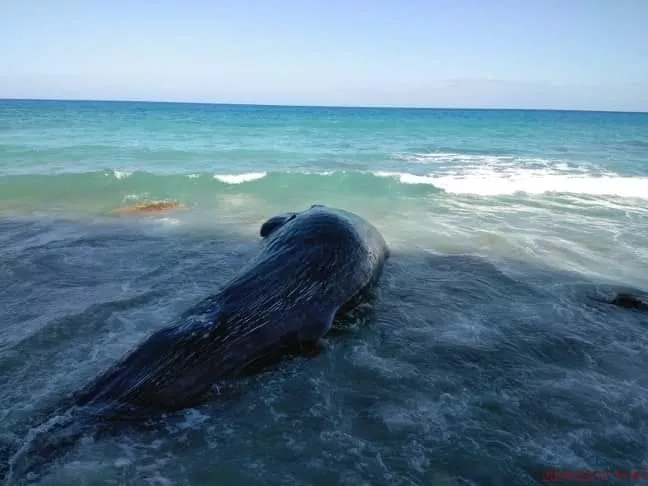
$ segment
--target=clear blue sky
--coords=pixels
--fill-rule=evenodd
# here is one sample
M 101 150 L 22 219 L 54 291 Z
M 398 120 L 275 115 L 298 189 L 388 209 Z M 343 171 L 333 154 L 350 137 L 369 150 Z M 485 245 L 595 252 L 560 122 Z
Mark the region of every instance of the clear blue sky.
M 0 98 L 130 99 L 283 104 L 366 105 L 596 109 L 648 111 L 648 0 L 234 0 L 228 1 L 210 0 L 0 0 Z

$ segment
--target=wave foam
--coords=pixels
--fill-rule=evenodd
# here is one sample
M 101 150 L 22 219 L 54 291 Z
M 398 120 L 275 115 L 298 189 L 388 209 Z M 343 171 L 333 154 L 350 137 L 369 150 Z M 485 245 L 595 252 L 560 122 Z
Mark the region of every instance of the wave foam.
M 400 182 L 406 184 L 422 184 L 435 185 L 433 176 L 419 175 L 412 174 L 404 172 L 393 172 L 380 171 L 373 173 L 375 176 L 382 177 L 389 177 L 397 179 Z
M 131 176 L 133 172 L 132 171 L 118 170 L 113 170 L 112 173 L 115 178 L 119 180 L 126 178 Z
M 496 169 L 500 171 L 516 171 L 521 169 L 534 170 L 548 170 L 580 174 L 589 174 L 596 168 L 591 164 L 583 161 L 579 162 L 538 158 L 509 155 L 466 154 L 447 152 L 434 152 L 432 153 L 401 153 L 393 154 L 394 158 L 408 162 L 420 164 L 433 164 L 441 168 L 446 167 L 462 170 L 474 170 L 487 168 Z
M 190 191 L 195 190 L 198 198 L 205 191 L 214 191 L 203 183 L 218 180 L 216 184 L 239 185 L 265 178 L 264 193 L 271 194 L 273 187 L 293 186 L 296 190 L 307 187 L 312 191 L 333 189 L 340 192 L 362 190 L 369 190 L 371 194 L 378 195 L 383 191 L 391 195 L 396 188 L 391 182 L 389 188 L 374 178 L 390 178 L 403 185 L 400 190 L 407 190 L 408 185 L 422 185 L 451 194 L 459 194 L 485 196 L 561 194 L 592 196 L 607 199 L 617 197 L 632 199 L 648 200 L 648 176 L 628 176 L 600 170 L 583 171 L 557 165 L 553 167 L 521 167 L 496 165 L 436 168 L 432 171 L 401 171 L 390 169 L 379 171 L 265 171 L 231 174 L 194 173 L 190 174 L 154 174 L 146 172 L 127 172 L 123 170 L 112 170 L 86 174 L 88 178 L 80 178 L 83 174 L 73 174 L 70 182 L 66 182 L 66 197 L 77 199 L 86 195 L 88 187 L 94 187 L 100 194 L 105 188 L 95 180 L 98 174 L 113 177 L 123 182 L 132 174 L 138 175 L 122 188 L 126 191 L 119 196 L 124 202 L 147 197 L 169 197 L 167 180 L 176 178 L 173 187 L 183 187 Z M 27 194 L 33 191 L 31 177 L 15 181 L 21 192 Z M 195 185 L 188 180 L 201 178 L 201 184 Z M 84 187 L 83 193 L 74 192 L 77 187 Z M 40 176 L 33 176 L 36 184 L 40 184 Z M 112 194 L 106 198 L 112 197 L 113 187 L 107 189 Z M 60 182 L 56 178 L 53 183 Z
M 592 177 L 584 176 L 554 175 L 546 175 L 542 177 L 519 176 L 507 178 L 495 177 L 487 177 L 461 178 L 449 176 L 436 178 L 434 184 L 447 192 L 454 193 L 469 193 L 481 195 L 510 195 L 518 193 L 532 194 L 561 193 L 581 194 L 596 196 L 615 196 L 631 198 L 648 198 L 648 178 L 609 176 Z
M 431 153 L 399 153 L 393 154 L 393 157 L 399 160 L 403 160 L 409 162 L 423 163 L 446 162 L 496 162 L 509 160 L 513 160 L 515 158 L 511 156 L 477 155 L 455 153 L 451 152 L 433 152 Z
M 598 176 L 591 176 L 579 174 L 562 174 L 543 171 L 520 170 L 515 173 L 503 173 L 480 171 L 472 174 L 458 175 L 453 174 L 441 175 L 427 175 L 423 176 L 397 172 L 375 172 L 375 176 L 396 178 L 403 184 L 430 184 L 449 193 L 489 196 L 524 194 L 536 195 L 553 193 L 576 194 L 595 196 L 612 196 L 629 198 L 648 199 L 648 177 L 631 177 L 609 174 Z
M 231 184 L 239 184 L 259 179 L 266 177 L 267 173 L 265 172 L 260 172 L 256 173 L 232 174 L 227 174 L 221 175 L 217 174 L 213 177 L 224 183 Z

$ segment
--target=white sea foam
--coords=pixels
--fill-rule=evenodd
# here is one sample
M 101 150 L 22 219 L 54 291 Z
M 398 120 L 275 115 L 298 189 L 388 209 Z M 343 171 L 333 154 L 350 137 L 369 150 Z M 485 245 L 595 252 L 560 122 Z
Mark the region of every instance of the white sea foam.
M 466 177 L 442 176 L 437 178 L 432 182 L 435 186 L 451 193 L 468 193 L 482 195 L 510 195 L 518 193 L 535 194 L 555 193 L 578 194 L 597 196 L 616 196 L 630 198 L 648 198 L 648 178 L 633 177 L 609 176 L 594 177 L 590 176 L 560 175 L 556 174 L 539 177 L 530 175 L 521 174 L 517 176 L 505 177 L 492 176 Z
M 502 160 L 511 160 L 513 157 L 503 156 L 477 155 L 453 153 L 451 152 L 433 152 L 431 153 L 399 153 L 393 154 L 393 158 L 410 162 L 423 163 L 446 162 L 492 162 Z
M 434 176 L 418 175 L 412 174 L 404 172 L 394 172 L 378 171 L 373 174 L 379 177 L 389 177 L 394 178 L 405 184 L 423 184 L 434 185 Z
M 577 173 L 589 173 L 595 168 L 592 164 L 585 162 L 568 162 L 561 160 L 527 157 L 521 157 L 509 155 L 464 154 L 448 152 L 435 152 L 431 153 L 404 153 L 392 154 L 396 159 L 419 164 L 433 164 L 441 166 L 460 166 L 464 169 L 471 168 L 496 167 L 500 169 L 507 169 L 516 170 L 522 167 L 539 169 L 544 168 L 561 171 L 567 171 Z
M 231 184 L 238 184 L 263 178 L 268 174 L 265 172 L 258 172 L 256 173 L 232 174 L 219 175 L 218 173 L 213 177 L 224 183 Z
M 468 171 L 461 174 L 442 174 L 416 175 L 403 172 L 376 172 L 375 175 L 381 177 L 393 177 L 405 184 L 430 184 L 449 193 L 488 196 L 524 194 L 531 194 L 535 195 L 551 193 L 577 194 L 595 196 L 614 196 L 618 197 L 648 199 L 648 177 L 628 177 L 608 173 L 600 176 L 592 175 L 563 173 L 549 170 L 538 170 L 518 169 L 506 171 L 480 170 Z
M 131 176 L 133 172 L 132 171 L 118 170 L 113 170 L 112 173 L 115 178 L 120 180 Z

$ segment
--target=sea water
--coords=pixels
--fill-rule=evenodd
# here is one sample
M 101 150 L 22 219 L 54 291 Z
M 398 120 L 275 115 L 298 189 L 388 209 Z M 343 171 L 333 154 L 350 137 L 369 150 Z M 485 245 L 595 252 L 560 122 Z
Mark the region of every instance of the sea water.
M 86 484 L 235 485 L 277 484 L 430 485 L 530 485 L 570 474 L 608 474 L 611 481 L 648 467 L 648 315 L 602 303 L 619 291 L 648 292 L 648 114 L 585 112 L 295 107 L 116 102 L 18 101 L 0 101 L 0 443 L 9 449 L 20 447 L 31 427 L 29 418 L 69 395 L 202 298 L 217 292 L 258 250 L 260 224 L 278 212 L 302 210 L 317 202 L 362 214 L 382 232 L 393 251 L 369 316 L 350 324 L 345 333 L 329 338 L 322 355 L 285 362 L 278 370 L 250 378 L 236 398 L 212 402 L 169 419 L 164 428 L 83 442 L 39 480 L 48 485 Z M 160 201 L 175 201 L 182 207 L 158 213 L 121 213 L 120 209 Z

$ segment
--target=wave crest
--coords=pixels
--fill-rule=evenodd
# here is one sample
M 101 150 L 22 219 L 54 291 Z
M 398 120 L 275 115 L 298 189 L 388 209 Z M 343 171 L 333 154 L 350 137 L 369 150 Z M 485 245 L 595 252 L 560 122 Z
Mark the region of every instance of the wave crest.
M 648 178 L 624 176 L 613 174 L 594 175 L 553 173 L 549 171 L 538 171 L 521 169 L 513 172 L 507 171 L 499 172 L 482 170 L 464 174 L 416 175 L 405 172 L 376 172 L 375 175 L 382 177 L 392 177 L 405 184 L 430 184 L 447 193 L 484 196 L 500 196 L 522 194 L 531 195 L 554 194 L 578 194 L 592 196 L 613 196 L 627 198 L 648 199 Z
M 267 176 L 267 172 L 253 172 L 255 173 L 231 174 L 215 174 L 214 178 L 224 183 L 229 184 L 239 184 L 256 180 L 263 178 Z
M 181 200 L 189 204 L 198 201 L 211 201 L 221 190 L 231 195 L 232 191 L 266 200 L 283 200 L 288 191 L 299 200 L 300 196 L 330 199 L 342 196 L 374 198 L 423 197 L 436 196 L 443 192 L 447 197 L 458 196 L 491 197 L 521 195 L 537 197 L 548 194 L 565 194 L 592 197 L 648 200 L 648 177 L 619 175 L 612 173 L 589 174 L 564 172 L 556 169 L 545 169 L 482 167 L 454 171 L 420 172 L 398 171 L 268 172 L 254 172 L 234 174 L 220 174 L 202 173 L 158 175 L 135 170 L 127 176 L 120 170 L 74 174 L 15 176 L 0 177 L 3 189 L 0 201 L 6 207 L 49 204 L 96 204 L 111 208 L 116 201 L 159 199 Z

